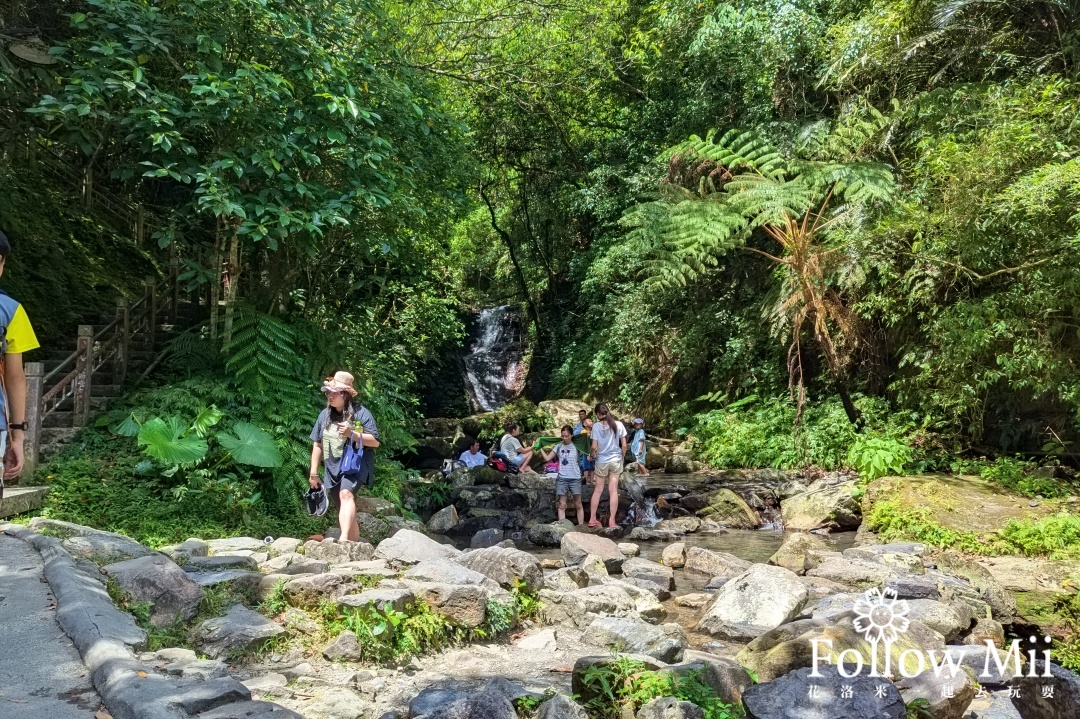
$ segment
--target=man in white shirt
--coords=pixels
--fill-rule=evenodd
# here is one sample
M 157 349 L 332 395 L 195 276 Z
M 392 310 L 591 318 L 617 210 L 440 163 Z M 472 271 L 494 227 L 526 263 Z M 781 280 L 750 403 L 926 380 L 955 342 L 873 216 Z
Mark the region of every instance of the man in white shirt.
M 459 460 L 470 468 L 484 465 L 487 458 L 484 454 L 480 452 L 480 444 L 479 440 L 474 439 L 467 449 L 461 453 Z

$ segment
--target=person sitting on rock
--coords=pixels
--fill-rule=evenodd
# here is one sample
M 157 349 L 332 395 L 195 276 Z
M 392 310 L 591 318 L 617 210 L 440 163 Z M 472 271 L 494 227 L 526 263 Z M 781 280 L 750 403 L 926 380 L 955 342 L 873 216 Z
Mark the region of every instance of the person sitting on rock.
M 463 451 L 459 457 L 459 461 L 463 463 L 468 468 L 483 466 L 486 462 L 486 456 L 480 450 L 480 443 L 478 439 L 474 439 L 465 451 Z
M 499 441 L 500 450 L 507 458 L 511 462 L 518 467 L 522 473 L 536 473 L 529 465 L 533 455 L 533 448 L 524 448 L 518 437 L 521 432 L 519 424 L 515 422 L 511 422 L 506 425 L 506 432 Z
M 585 511 L 582 503 L 581 492 L 581 470 L 579 464 L 579 453 L 573 442 L 573 432 L 571 426 L 567 425 L 562 428 L 561 433 L 562 442 L 554 446 L 551 451 L 541 449 L 545 461 L 557 461 L 558 465 L 556 484 L 557 512 L 559 521 L 566 519 L 567 494 L 573 495 L 578 518 L 577 524 L 585 525 Z

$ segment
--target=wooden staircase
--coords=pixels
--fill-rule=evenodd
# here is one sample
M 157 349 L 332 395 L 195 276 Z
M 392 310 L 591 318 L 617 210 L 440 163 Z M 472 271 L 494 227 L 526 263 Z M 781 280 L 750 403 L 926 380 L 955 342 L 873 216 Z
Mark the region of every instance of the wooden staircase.
M 37 463 L 54 455 L 77 437 L 80 431 L 88 425 L 92 416 L 106 411 L 111 401 L 152 369 L 169 339 L 182 329 L 198 322 L 201 314 L 199 306 L 181 297 L 177 263 L 173 261 L 168 278 L 159 283 L 148 278 L 144 296 L 130 305 L 121 300 L 114 316 L 103 315 L 92 325 L 79 325 L 75 352 L 51 351 L 39 362 L 26 363 L 28 388 L 27 405 L 26 477 L 32 472 Z

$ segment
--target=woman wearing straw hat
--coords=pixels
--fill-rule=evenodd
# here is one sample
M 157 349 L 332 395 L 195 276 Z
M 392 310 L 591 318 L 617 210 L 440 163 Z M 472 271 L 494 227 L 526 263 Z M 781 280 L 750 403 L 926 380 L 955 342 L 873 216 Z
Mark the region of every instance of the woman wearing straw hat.
M 358 486 L 370 485 L 373 479 L 374 451 L 380 444 L 377 426 L 369 410 L 353 400 L 357 394 L 352 373 L 340 371 L 323 383 L 322 390 L 327 399 L 327 406 L 319 415 L 310 436 L 313 441 L 310 464 L 309 484 L 314 490 L 322 486 L 329 496 L 337 498 L 339 523 L 342 540 L 359 541 L 359 531 L 356 519 L 355 491 Z M 347 440 L 353 442 L 353 447 L 364 447 L 359 474 L 347 477 L 341 473 L 341 462 Z M 324 472 L 321 480 L 318 473 L 320 461 Z

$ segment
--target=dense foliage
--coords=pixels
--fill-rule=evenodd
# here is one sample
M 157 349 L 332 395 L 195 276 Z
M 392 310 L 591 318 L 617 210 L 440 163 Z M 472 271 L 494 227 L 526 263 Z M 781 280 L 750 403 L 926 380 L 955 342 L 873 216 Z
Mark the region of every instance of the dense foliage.
M 0 63 L 0 102 L 6 142 L 31 134 L 114 190 L 151 208 L 154 248 L 123 254 L 96 240 L 93 251 L 126 258 L 113 267 L 70 270 L 75 298 L 90 285 L 121 293 L 131 267 L 180 255 L 186 283 L 209 300 L 209 321 L 176 341 L 165 371 L 210 377 L 241 395 L 237 417 L 275 438 L 283 459 L 274 484 L 301 461 L 314 381 L 333 367 L 352 368 L 387 437 L 387 456 L 411 448 L 410 424 L 419 414 L 463 411 L 457 359 L 469 310 L 497 303 L 516 303 L 528 329 L 530 398 L 570 395 L 607 400 L 664 432 L 692 434 L 705 458 L 716 464 L 857 466 L 868 474 L 948 466 L 955 452 L 1026 457 L 1074 453 L 1080 413 L 1080 250 L 1075 200 L 1080 194 L 1076 9 L 1066 4 L 858 0 L 782 3 L 771 0 L 466 0 L 160 3 L 149 0 L 90 0 L 75 7 L 59 1 L 22 20 L 41 27 L 59 63 L 50 68 Z M 35 228 L 27 219 L 26 190 L 36 182 L 12 153 L 2 182 L 22 188 L 0 210 L 28 257 L 73 233 L 70 225 Z M 46 307 L 21 276 L 13 278 L 49 332 L 75 319 L 75 302 Z

